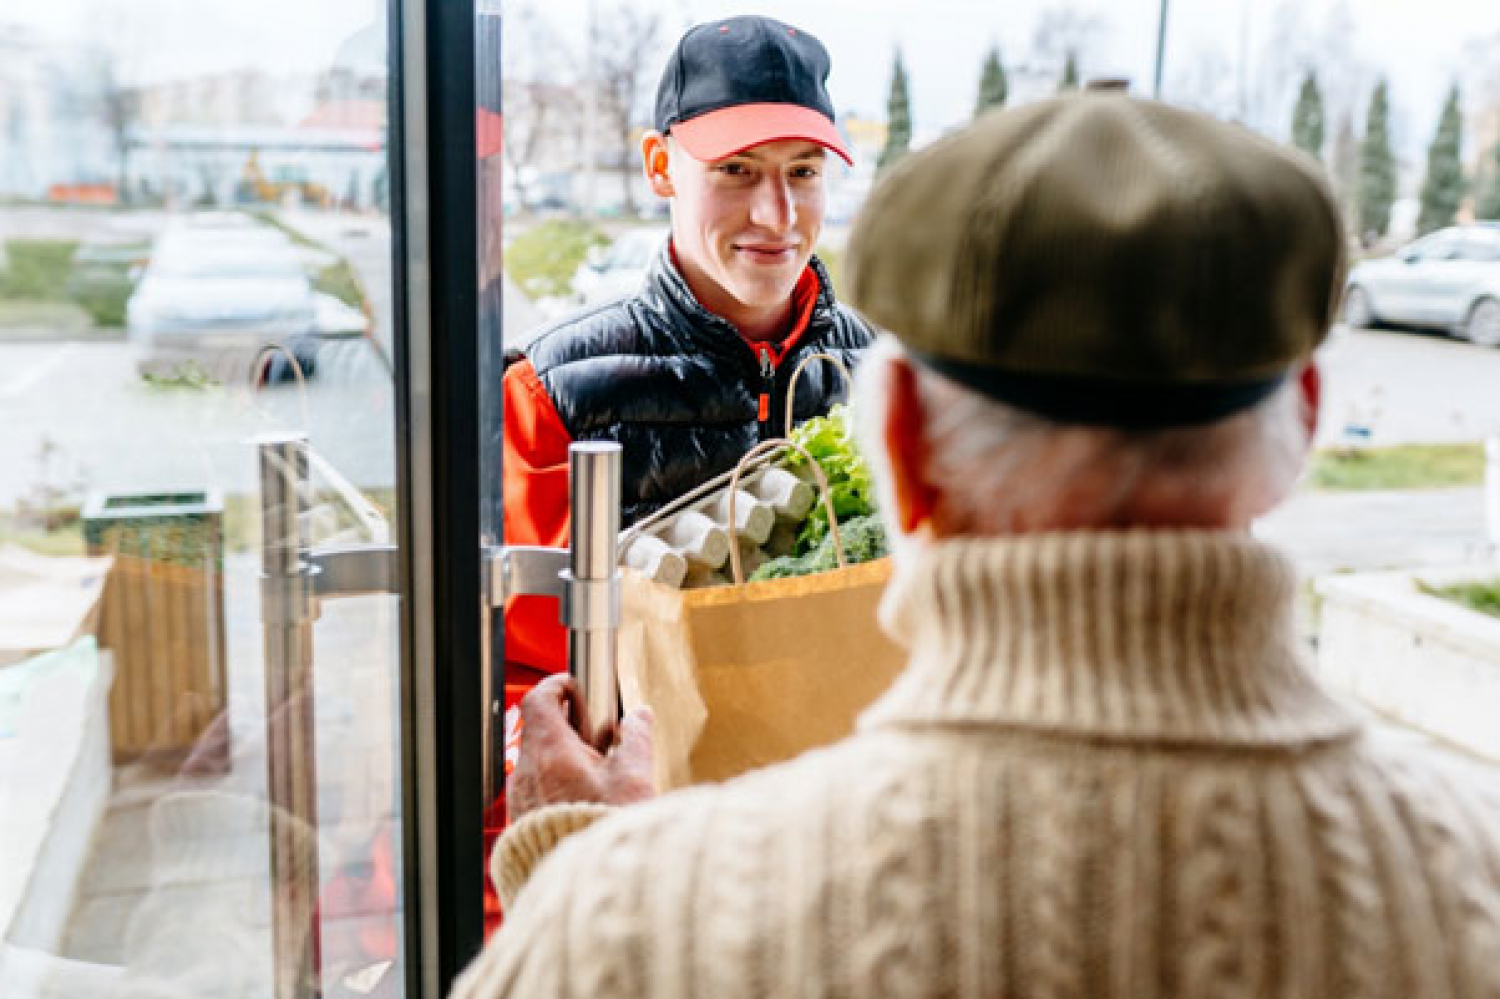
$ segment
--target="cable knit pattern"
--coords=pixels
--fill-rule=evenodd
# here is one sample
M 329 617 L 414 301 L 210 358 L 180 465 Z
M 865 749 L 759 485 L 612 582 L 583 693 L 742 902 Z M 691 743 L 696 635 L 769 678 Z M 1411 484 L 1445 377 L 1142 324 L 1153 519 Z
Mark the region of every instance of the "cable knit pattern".
M 1335 785 L 1329 775 L 1312 768 L 1300 776 L 1301 804 L 1309 822 L 1316 867 L 1320 872 L 1318 889 L 1327 901 L 1320 909 L 1329 919 L 1308 929 L 1323 935 L 1332 958 L 1325 979 L 1324 995 L 1386 995 L 1381 979 L 1384 973 L 1381 956 L 1391 945 L 1388 932 L 1390 914 L 1385 911 L 1386 896 L 1381 890 L 1369 841 L 1359 810 L 1360 785 L 1353 781 L 1344 786 Z
M 1280 555 L 1242 535 L 1212 532 L 1121 532 L 942 543 L 900 567 L 881 615 L 910 651 L 909 667 L 845 742 L 717 787 L 695 788 L 610 814 L 564 839 L 531 871 L 538 849 L 558 837 L 533 828 L 508 831 L 496 854 L 497 879 L 522 888 L 501 931 L 459 981 L 456 996 L 848 999 L 942 997 L 1162 997 L 1500 999 L 1500 803 L 1488 774 L 1384 744 L 1327 695 L 1298 661 L 1290 625 L 1293 572 Z M 583 824 L 584 814 L 549 808 L 533 821 L 559 835 Z
M 586 827 L 611 810 L 607 806 L 588 804 L 566 804 L 525 815 L 511 826 L 509 835 L 502 838 L 491 857 L 491 877 L 503 907 L 509 908 L 533 867 L 563 838 Z

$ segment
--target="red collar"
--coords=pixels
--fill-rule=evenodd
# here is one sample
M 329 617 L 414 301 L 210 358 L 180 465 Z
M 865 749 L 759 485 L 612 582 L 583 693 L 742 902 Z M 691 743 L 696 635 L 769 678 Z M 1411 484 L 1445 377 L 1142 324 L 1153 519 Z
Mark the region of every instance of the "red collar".
M 778 342 L 764 342 L 758 343 L 747 341 L 757 352 L 763 348 L 770 353 L 774 365 L 778 365 L 784 356 L 799 343 L 808 330 L 820 294 L 820 283 L 812 266 L 807 265 L 792 292 L 793 320 L 788 333 Z

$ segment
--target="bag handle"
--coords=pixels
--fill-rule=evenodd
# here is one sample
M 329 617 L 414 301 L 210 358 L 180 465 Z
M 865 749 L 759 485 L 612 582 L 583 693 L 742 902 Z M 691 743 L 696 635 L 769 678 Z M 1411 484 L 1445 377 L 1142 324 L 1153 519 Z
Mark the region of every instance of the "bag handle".
M 810 464 L 821 494 L 828 520 L 839 568 L 847 566 L 830 490 L 826 476 L 819 464 L 804 447 L 789 439 L 779 438 L 765 441 L 757 445 L 744 455 L 734 469 L 728 487 L 728 532 L 730 536 L 730 558 L 733 582 L 737 587 L 744 584 L 743 562 L 740 556 L 735 517 L 736 496 L 741 475 L 751 460 L 764 453 L 779 449 L 791 449 L 800 453 Z
M 255 396 L 260 386 L 259 382 L 263 367 L 268 369 L 272 355 L 279 354 L 283 356 L 294 373 L 298 388 L 298 399 L 303 428 L 311 428 L 309 413 L 306 378 L 302 364 L 292 351 L 279 341 L 267 344 L 258 351 L 250 364 L 248 375 L 248 383 L 252 405 L 254 405 Z
M 811 361 L 822 359 L 831 362 L 843 377 L 847 396 L 852 389 L 853 379 L 846 365 L 831 353 L 821 351 L 809 354 L 802 359 L 794 370 L 789 385 L 786 402 L 783 427 L 787 434 L 791 434 L 797 384 L 802 373 Z

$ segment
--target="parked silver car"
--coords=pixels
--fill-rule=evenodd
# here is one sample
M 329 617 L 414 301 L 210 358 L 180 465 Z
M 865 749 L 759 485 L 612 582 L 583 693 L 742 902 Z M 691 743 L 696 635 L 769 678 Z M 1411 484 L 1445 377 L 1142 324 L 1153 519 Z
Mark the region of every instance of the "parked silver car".
M 593 305 L 614 300 L 639 290 L 652 260 L 670 233 L 664 226 L 624 230 L 608 247 L 591 253 L 574 275 L 572 287 L 575 298 L 580 304 Z
M 1344 316 L 1350 327 L 1364 327 L 1383 322 L 1444 330 L 1483 346 L 1500 347 L 1500 223 L 1480 223 L 1440 230 L 1410 244 L 1390 257 L 1362 262 L 1352 269 L 1346 288 Z
M 282 232 L 234 214 L 196 217 L 162 232 L 151 249 L 150 263 L 126 306 L 126 325 L 131 340 L 139 345 L 139 370 L 156 375 L 172 374 L 191 361 L 221 381 L 248 376 L 269 345 L 280 345 L 293 353 L 304 375 L 314 372 L 321 343 L 334 339 L 356 339 L 369 334 L 369 320 L 362 311 L 314 288 L 308 272 L 336 259 L 326 252 L 297 246 Z
M 187 226 L 168 230 L 156 239 L 146 271 L 127 304 L 127 326 L 130 338 L 140 346 L 139 368 L 146 373 L 166 374 L 193 360 L 220 378 L 248 369 L 261 348 L 272 343 L 291 345 L 315 332 L 317 317 L 314 290 L 291 241 L 280 232 L 264 227 Z

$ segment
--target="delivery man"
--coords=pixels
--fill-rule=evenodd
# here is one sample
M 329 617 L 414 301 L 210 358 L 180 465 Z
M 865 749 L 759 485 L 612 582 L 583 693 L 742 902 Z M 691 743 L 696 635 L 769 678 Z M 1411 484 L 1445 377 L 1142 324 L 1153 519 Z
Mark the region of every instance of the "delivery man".
M 681 38 L 667 62 L 657 93 L 653 127 L 640 142 L 644 173 L 654 193 L 670 205 L 671 231 L 635 295 L 567 320 L 540 334 L 504 375 L 504 513 L 507 544 L 564 546 L 569 537 L 568 446 L 575 440 L 613 440 L 623 445 L 622 522 L 627 526 L 732 466 L 760 440 L 784 435 L 783 414 L 788 382 L 801 359 L 827 351 L 851 367 L 872 334 L 854 313 L 836 303 L 827 273 L 813 254 L 825 213 L 825 170 L 830 153 L 850 162 L 825 85 L 831 63 L 823 44 L 805 31 L 765 17 L 742 16 L 696 26 Z M 507 608 L 505 640 L 509 694 L 565 667 L 565 638 L 555 601 L 519 597 Z M 799 378 L 794 420 L 823 415 L 845 390 L 832 365 L 814 363 Z

